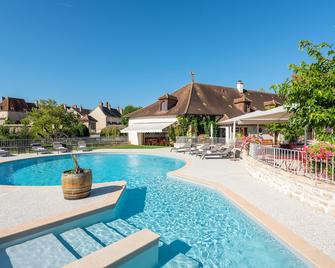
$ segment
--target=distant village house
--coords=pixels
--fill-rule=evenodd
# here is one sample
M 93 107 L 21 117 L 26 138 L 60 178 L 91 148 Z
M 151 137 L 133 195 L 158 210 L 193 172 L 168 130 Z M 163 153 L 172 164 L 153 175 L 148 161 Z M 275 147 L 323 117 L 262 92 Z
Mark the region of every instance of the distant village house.
M 121 123 L 121 114 L 119 110 L 111 107 L 110 103 L 106 101 L 106 105 L 104 106 L 103 102 L 100 101 L 97 107 L 88 114 L 97 121 L 96 124 L 96 133 L 100 133 L 103 128 L 114 125 L 120 125 Z
M 0 125 L 2 125 L 6 123 L 7 122 L 16 124 L 20 123 L 20 121 L 26 117 L 28 112 L 37 107 L 36 103 L 27 102 L 23 99 L 10 97 L 2 97 L 0 105 Z

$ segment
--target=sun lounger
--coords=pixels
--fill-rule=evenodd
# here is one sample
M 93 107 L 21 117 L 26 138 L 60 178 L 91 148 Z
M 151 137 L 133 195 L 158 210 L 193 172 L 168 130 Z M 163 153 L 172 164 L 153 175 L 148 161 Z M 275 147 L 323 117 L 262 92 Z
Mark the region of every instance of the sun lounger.
M 31 144 L 31 146 L 32 150 L 38 154 L 40 153 L 41 154 L 46 154 L 50 153 L 50 151 L 42 146 L 40 143 L 35 143 Z
M 200 155 L 205 151 L 210 150 L 211 146 L 210 144 L 204 144 L 199 147 L 189 152 L 192 155 Z
M 181 152 L 185 152 L 189 150 L 191 149 L 189 148 L 195 147 L 195 145 L 191 143 L 186 143 L 186 144 L 180 147 L 176 147 L 170 148 L 172 149 L 169 151 L 173 152 L 171 151 Z
M 210 150 L 204 153 L 201 157 L 201 159 L 216 157 L 225 158 L 230 157 L 233 149 L 233 147 L 228 147 L 221 146 L 221 148 L 214 150 Z
M 196 156 L 199 156 L 201 159 L 204 154 L 212 152 L 216 152 L 222 149 L 223 145 L 221 144 L 216 144 L 214 145 L 210 145 L 207 147 L 201 150 L 200 149 L 198 153 L 196 153 Z
M 64 145 L 59 142 L 55 142 L 53 143 L 53 147 L 57 152 L 58 150 L 58 154 L 60 152 L 64 153 L 69 151 L 69 149 L 64 146 Z
M 90 151 L 91 149 L 87 147 L 86 142 L 84 141 L 78 141 L 78 149 L 76 150 L 81 151 Z
M 0 150 L 0 156 L 4 157 L 5 156 L 9 156 L 9 152 L 5 150 L 1 149 Z

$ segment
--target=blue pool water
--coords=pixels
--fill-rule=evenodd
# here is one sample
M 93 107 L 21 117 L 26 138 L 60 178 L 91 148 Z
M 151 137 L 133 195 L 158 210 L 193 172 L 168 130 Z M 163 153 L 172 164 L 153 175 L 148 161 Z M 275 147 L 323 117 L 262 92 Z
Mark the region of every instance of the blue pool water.
M 139 228 L 147 228 L 161 235 L 163 241 L 180 251 L 202 263 L 204 267 L 306 267 L 307 265 L 266 231 L 245 215 L 223 196 L 215 191 L 176 179 L 167 177 L 167 172 L 183 167 L 184 162 L 171 158 L 143 155 L 107 154 L 86 154 L 78 156 L 80 165 L 93 170 L 94 182 L 100 182 L 120 180 L 125 180 L 129 183 L 120 203 L 117 208 L 118 216 Z M 72 168 L 72 159 L 68 156 L 39 158 L 12 162 L 0 165 L 0 184 L 19 185 L 60 185 L 60 172 Z

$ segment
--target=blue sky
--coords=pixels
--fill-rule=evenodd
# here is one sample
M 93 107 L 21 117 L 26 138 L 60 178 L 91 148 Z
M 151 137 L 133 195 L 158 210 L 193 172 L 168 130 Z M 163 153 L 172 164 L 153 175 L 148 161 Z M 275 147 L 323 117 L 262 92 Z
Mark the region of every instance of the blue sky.
M 284 1 L 210 0 L 206 1 L 186 0 L 165 1 L 161 0 L 134 1 L 120 0 L 73 1 L 67 0 L 48 1 L 2 0 L 0 4 L 0 95 L 21 97 L 31 101 L 42 98 L 52 98 L 61 103 L 76 104 L 94 108 L 99 100 L 109 100 L 113 106 L 131 104 L 143 106 L 150 103 L 164 93 L 173 91 L 191 81 L 188 72 L 192 69 L 196 74 L 196 82 L 230 86 L 235 86 L 237 80 L 242 79 L 248 89 L 269 88 L 271 84 L 280 82 L 289 76 L 288 64 L 300 62 L 304 58 L 304 54 L 298 50 L 297 44 L 300 39 L 308 39 L 316 42 L 327 41 L 335 44 L 335 1 L 288 0 Z

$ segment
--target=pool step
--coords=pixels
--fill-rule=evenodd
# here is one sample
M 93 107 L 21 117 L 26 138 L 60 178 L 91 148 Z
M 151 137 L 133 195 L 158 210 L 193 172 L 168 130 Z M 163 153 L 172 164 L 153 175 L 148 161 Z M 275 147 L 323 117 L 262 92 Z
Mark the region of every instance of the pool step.
M 124 236 L 128 236 L 140 230 L 136 227 L 130 224 L 126 221 L 122 219 L 117 219 L 111 222 L 105 224 L 114 229 Z
M 124 238 L 123 236 L 114 230 L 103 223 L 101 222 L 85 228 L 87 231 L 100 241 L 106 246 L 118 241 Z
M 87 255 L 100 249 L 104 247 L 85 232 L 83 229 L 79 228 L 74 228 L 59 235 L 82 257 Z
M 162 268 L 173 268 L 177 267 L 190 268 L 199 268 L 203 266 L 197 261 L 181 253 L 179 253 L 174 257 L 162 266 Z
M 76 260 L 76 257 L 67 249 L 65 247 L 53 234 L 49 234 L 9 247 L 5 250 L 10 260 L 12 267 L 16 268 L 39 267 L 49 267 L 51 268 L 62 267 L 67 264 Z

